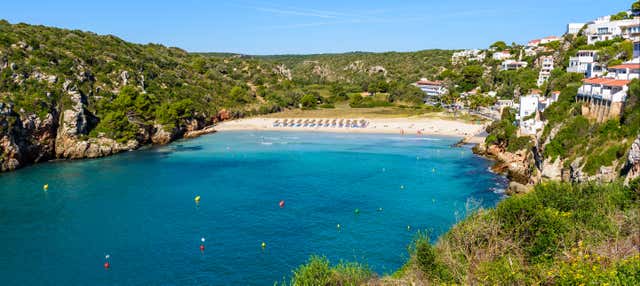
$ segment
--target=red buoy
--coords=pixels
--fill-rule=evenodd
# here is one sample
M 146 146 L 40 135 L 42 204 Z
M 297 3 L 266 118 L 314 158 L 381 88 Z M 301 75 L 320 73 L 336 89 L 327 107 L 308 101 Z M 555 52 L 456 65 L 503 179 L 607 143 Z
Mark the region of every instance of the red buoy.
M 110 268 L 110 264 L 108 261 L 104 263 L 104 268 L 106 269 Z
M 279 202 L 279 207 L 282 208 L 284 208 L 285 204 L 285 202 L 286 201 L 282 200 Z
M 200 250 L 203 251 L 205 250 L 205 247 L 202 243 L 200 246 Z

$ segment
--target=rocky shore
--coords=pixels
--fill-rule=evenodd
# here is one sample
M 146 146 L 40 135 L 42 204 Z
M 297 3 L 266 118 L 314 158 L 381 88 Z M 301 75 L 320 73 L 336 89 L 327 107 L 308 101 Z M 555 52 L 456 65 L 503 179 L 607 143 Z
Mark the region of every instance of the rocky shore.
M 510 195 L 530 192 L 536 184 L 542 181 L 558 181 L 579 183 L 584 182 L 611 182 L 623 176 L 626 182 L 640 177 L 640 134 L 631 145 L 626 162 L 614 162 L 613 166 L 603 167 L 594 175 L 588 175 L 582 169 L 582 163 L 580 158 L 568 164 L 559 159 L 544 158 L 541 150 L 544 146 L 510 152 L 498 145 L 487 145 L 483 142 L 478 143 L 473 149 L 476 154 L 490 159 L 496 162 L 492 169 L 496 172 L 506 174 L 510 181 L 507 194 Z
M 89 137 L 89 131 L 96 123 L 96 117 L 87 107 L 87 98 L 74 87 L 65 83 L 65 91 L 71 101 L 70 107 L 60 110 L 55 106 L 50 107 L 48 113 L 43 116 L 28 113 L 23 110 L 14 110 L 14 105 L 0 103 L 0 150 L 5 151 L 0 154 L 0 172 L 11 171 L 32 164 L 57 159 L 66 159 L 70 160 L 103 157 L 123 152 L 135 150 L 145 145 L 154 144 L 159 145 L 166 144 L 181 138 L 193 138 L 216 131 L 211 127 L 214 122 L 228 119 L 230 115 L 224 110 L 212 118 L 197 116 L 187 120 L 179 126 L 168 130 L 160 124 L 146 125 L 138 123 L 139 129 L 135 139 L 122 142 L 107 138 L 100 134 L 96 137 Z

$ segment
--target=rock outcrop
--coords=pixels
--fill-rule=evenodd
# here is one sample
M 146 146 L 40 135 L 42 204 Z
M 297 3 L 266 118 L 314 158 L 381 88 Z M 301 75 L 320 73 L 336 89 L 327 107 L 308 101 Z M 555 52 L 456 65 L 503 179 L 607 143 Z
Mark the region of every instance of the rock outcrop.
M 48 114 L 42 118 L 35 115 L 22 116 L 13 110 L 13 105 L 0 103 L 0 171 L 7 171 L 14 170 L 27 164 L 49 160 L 55 157 L 55 148 L 54 141 L 57 125 L 57 112 L 53 110 Z
M 628 181 L 640 178 L 640 134 L 634 142 L 633 142 L 627 158 L 627 161 L 623 169 L 623 175 L 626 175 L 626 180 Z
M 496 145 L 490 145 L 486 150 L 486 154 L 494 158 L 498 161 L 494 168 L 495 171 L 500 172 L 506 172 L 509 178 L 514 181 L 524 185 L 529 185 L 535 183 L 532 174 L 533 156 L 529 150 L 521 150 L 514 153 L 508 152 L 502 148 Z

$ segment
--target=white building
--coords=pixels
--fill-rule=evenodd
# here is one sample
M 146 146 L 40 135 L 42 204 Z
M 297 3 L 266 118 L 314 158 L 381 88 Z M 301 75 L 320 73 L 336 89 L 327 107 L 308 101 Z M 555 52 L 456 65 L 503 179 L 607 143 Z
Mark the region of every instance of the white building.
M 640 58 L 640 40 L 635 42 L 634 43 L 633 56 L 634 60 L 636 58 Z
M 624 64 L 612 66 L 608 68 L 609 72 L 607 76 L 609 78 L 613 78 L 619 80 L 625 80 L 630 81 L 634 79 L 640 79 L 640 63 L 624 63 Z
M 492 57 L 494 60 L 498 60 L 500 61 L 513 58 L 514 56 L 509 52 L 511 51 L 502 51 L 498 52 L 495 52 Z
M 567 34 L 576 35 L 580 32 L 585 25 L 585 23 L 569 23 L 567 26 Z
M 517 120 L 523 120 L 527 117 L 537 112 L 539 107 L 540 96 L 537 94 L 533 94 L 521 97 L 520 98 L 519 111 Z
M 537 94 L 533 94 L 521 97 L 520 96 L 519 111 L 516 118 L 519 122 L 519 130 L 522 135 L 532 135 L 536 134 L 538 130 L 544 126 L 544 123 L 539 120 L 538 119 L 536 114 L 539 110 L 540 96 Z M 527 118 L 532 116 L 533 114 L 533 118 Z
M 526 68 L 528 65 L 528 63 L 523 61 L 508 60 L 504 60 L 501 65 L 501 69 L 502 71 L 513 70 L 517 70 L 521 68 Z
M 540 39 L 536 39 L 532 40 L 527 43 L 527 47 L 537 47 L 540 45 L 544 45 L 553 42 L 559 41 L 562 39 L 556 36 L 550 36 Z
M 422 78 L 422 79 L 414 84 L 416 86 L 422 90 L 428 96 L 436 96 L 438 97 L 443 95 L 447 93 L 448 91 L 443 82 L 439 81 L 431 81 L 425 78 Z
M 594 77 L 601 76 L 605 70 L 597 61 L 598 59 L 598 52 L 594 50 L 581 50 L 576 53 L 576 56 L 570 57 L 569 62 L 569 67 L 567 68 L 567 72 L 574 73 L 579 73 L 583 74 L 587 77 Z
M 609 67 L 609 72 L 605 78 L 596 77 L 583 80 L 583 85 L 579 88 L 576 100 L 582 103 L 582 114 L 587 117 L 594 119 L 600 122 L 613 118 L 618 118 L 622 112 L 626 101 L 629 87 L 628 85 L 632 79 L 640 78 L 640 63 L 625 63 L 625 64 Z
M 554 60 L 552 56 L 544 56 L 539 59 L 541 69 L 539 73 L 539 77 L 537 81 L 537 86 L 542 86 L 550 77 L 551 73 L 554 68 Z
M 623 27 L 631 26 L 637 23 L 638 19 L 629 19 L 613 21 L 610 21 L 610 17 L 603 17 L 589 24 L 585 30 L 584 33 L 587 38 L 587 42 L 589 45 L 594 44 L 601 41 L 610 40 L 619 37 L 623 37 Z
M 459 64 L 464 63 L 468 61 L 474 61 L 481 62 L 485 60 L 486 55 L 484 51 L 476 49 L 472 49 L 474 50 L 466 50 L 458 52 L 455 52 L 452 56 L 452 63 L 455 64 Z
M 640 18 L 636 18 L 634 23 L 624 26 L 621 27 L 622 33 L 622 38 L 630 40 L 636 42 L 636 41 L 640 41 Z
M 556 42 L 561 40 L 561 38 L 556 36 L 550 36 L 540 39 L 540 44 L 543 45 L 553 42 Z

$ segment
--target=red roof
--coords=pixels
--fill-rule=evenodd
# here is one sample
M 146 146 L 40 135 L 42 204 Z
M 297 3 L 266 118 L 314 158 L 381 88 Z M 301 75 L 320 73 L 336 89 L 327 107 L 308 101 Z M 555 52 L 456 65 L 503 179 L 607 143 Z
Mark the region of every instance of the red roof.
M 625 64 L 617 65 L 609 67 L 609 69 L 640 69 L 640 63 L 638 64 Z
M 606 78 L 591 78 L 587 79 L 584 79 L 583 82 L 587 84 L 595 84 L 607 86 L 625 86 L 629 84 L 631 82 L 628 80 L 621 80 Z

